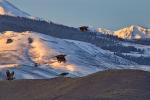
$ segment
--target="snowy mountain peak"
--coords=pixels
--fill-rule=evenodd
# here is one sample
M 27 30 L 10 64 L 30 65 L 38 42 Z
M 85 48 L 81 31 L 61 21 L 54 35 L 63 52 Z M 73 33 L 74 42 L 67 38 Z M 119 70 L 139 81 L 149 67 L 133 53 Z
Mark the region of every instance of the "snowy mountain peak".
M 139 39 L 146 38 L 150 38 L 150 29 L 147 29 L 141 26 L 135 25 L 131 25 L 131 26 L 124 28 L 114 32 L 114 36 L 115 35 L 121 38 L 126 39 Z
M 32 18 L 30 15 L 22 11 L 16 7 L 6 0 L 0 0 L 0 15 L 4 15 L 15 16 L 25 17 Z
M 132 31 L 138 30 L 143 32 L 146 31 L 146 28 L 142 27 L 144 26 L 136 25 L 132 25 L 127 28 L 131 27 L 130 28 L 132 29 Z
M 101 28 L 99 28 L 95 31 L 102 33 L 103 34 L 108 34 L 116 36 L 120 38 L 127 39 L 141 39 L 150 38 L 150 29 L 144 28 L 143 26 L 135 25 L 131 25 L 129 26 L 116 31 L 113 31 Z

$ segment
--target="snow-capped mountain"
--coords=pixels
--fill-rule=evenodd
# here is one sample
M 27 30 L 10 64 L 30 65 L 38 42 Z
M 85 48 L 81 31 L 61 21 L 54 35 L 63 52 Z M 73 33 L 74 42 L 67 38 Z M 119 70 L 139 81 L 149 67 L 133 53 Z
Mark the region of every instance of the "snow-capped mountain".
M 0 0 L 0 15 L 5 15 L 14 16 L 18 16 L 23 17 L 34 18 L 32 17 L 28 14 L 22 11 L 10 3 L 6 0 Z
M 64 72 L 69 72 L 71 76 L 82 76 L 102 70 L 110 69 L 115 68 L 130 68 L 130 66 L 137 65 L 137 64 L 131 61 L 127 60 L 113 54 L 113 53 L 104 50 L 89 43 L 82 42 L 73 40 L 61 39 L 42 34 L 38 33 L 30 32 L 24 32 L 20 33 L 9 31 L 5 32 L 0 35 L 0 60 L 1 79 L 3 77 L 4 79 L 4 73 L 6 69 L 10 69 L 15 70 L 16 76 L 17 79 L 26 78 L 24 79 L 37 78 L 48 78 L 55 77 L 61 73 Z M 65 63 L 59 63 L 55 57 L 57 55 L 61 55 L 59 54 L 64 54 L 68 56 L 66 56 L 67 62 Z M 39 66 L 37 67 L 33 66 L 36 62 Z M 29 43 L 29 38 L 32 39 L 32 44 L 30 41 Z
M 98 32 L 105 34 L 113 35 L 123 39 L 141 39 L 150 38 L 150 29 L 147 29 L 143 27 L 136 25 L 131 25 L 131 26 L 124 28 L 121 29 L 116 31 L 111 31 L 106 29 L 100 28 L 97 29 L 97 33 Z
M 121 38 L 126 39 L 139 39 L 150 38 L 150 29 L 147 29 L 143 27 L 135 25 L 132 25 L 126 28 L 124 28 L 114 32 L 114 36 L 115 35 Z

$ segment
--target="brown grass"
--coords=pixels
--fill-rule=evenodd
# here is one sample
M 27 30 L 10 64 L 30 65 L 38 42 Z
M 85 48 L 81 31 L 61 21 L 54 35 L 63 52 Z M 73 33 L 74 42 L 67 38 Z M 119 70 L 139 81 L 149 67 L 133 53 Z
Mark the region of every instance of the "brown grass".
M 74 79 L 61 77 L 48 80 L 27 80 L 7 81 L 1 81 L 0 84 L 0 100 L 150 100 L 150 73 L 148 72 L 136 70 L 110 70 L 112 71 L 108 71 L 100 72 L 81 78 Z

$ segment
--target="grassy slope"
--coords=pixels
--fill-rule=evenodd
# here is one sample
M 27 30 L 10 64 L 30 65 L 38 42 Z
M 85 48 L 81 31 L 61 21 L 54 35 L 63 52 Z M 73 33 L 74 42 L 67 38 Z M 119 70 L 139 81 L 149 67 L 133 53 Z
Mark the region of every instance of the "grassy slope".
M 100 72 L 81 78 L 76 79 L 64 78 L 57 78 L 49 80 L 28 80 L 8 81 L 1 81 L 0 84 L 0 100 L 149 100 L 150 98 L 150 74 L 149 72 L 130 70 L 115 70 L 111 71 Z

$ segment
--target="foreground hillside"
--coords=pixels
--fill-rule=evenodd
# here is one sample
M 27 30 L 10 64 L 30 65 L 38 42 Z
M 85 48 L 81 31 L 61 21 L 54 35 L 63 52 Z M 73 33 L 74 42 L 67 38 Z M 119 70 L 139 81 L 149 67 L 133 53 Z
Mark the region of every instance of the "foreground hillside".
M 148 72 L 136 70 L 114 70 L 112 71 L 98 72 L 98 73 L 88 76 L 81 78 L 76 79 L 66 78 L 61 77 L 49 80 L 28 80 L 8 81 L 1 81 L 0 84 L 0 100 L 149 100 L 150 98 L 150 73 Z

